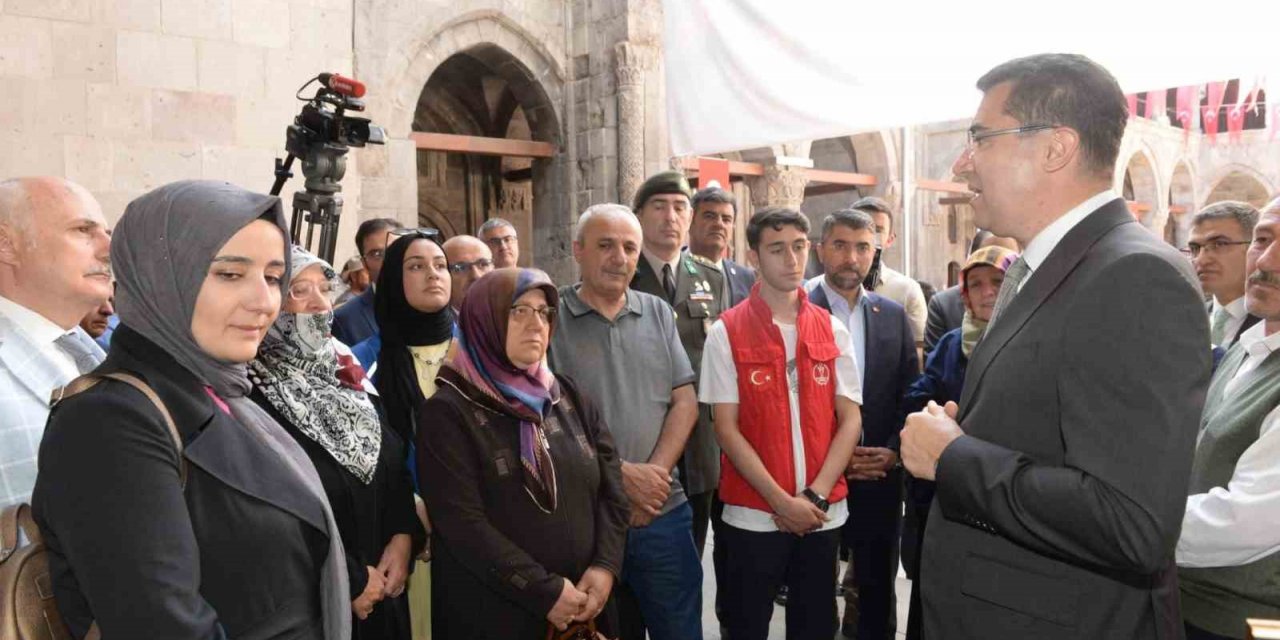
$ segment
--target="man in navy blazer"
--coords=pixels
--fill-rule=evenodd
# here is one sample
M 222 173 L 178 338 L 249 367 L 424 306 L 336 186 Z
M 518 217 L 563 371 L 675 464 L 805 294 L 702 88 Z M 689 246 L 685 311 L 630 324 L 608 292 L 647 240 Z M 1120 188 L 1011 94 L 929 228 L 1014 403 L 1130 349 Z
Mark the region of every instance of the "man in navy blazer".
M 388 240 L 388 231 L 403 228 L 398 221 L 388 218 L 377 218 L 363 221 L 358 228 L 355 240 L 360 257 L 369 273 L 371 285 L 363 292 L 335 310 L 332 333 L 340 342 L 353 347 L 378 332 L 374 309 L 374 295 Z M 367 368 L 371 363 L 363 363 Z
M 896 302 L 862 288 L 862 281 L 872 265 L 876 249 L 876 231 L 872 218 L 862 211 L 847 209 L 830 214 L 824 221 L 818 252 L 825 274 L 807 282 L 810 301 L 828 310 L 849 328 L 863 384 L 863 440 L 856 449 L 845 474 L 849 481 L 850 517 L 844 528 L 843 542 L 849 551 L 852 570 L 845 575 L 846 603 L 842 632 L 849 638 L 892 638 L 896 624 L 895 588 L 898 560 L 903 478 L 898 454 L 903 397 L 919 373 L 915 339 L 904 308 Z
M 756 278 L 754 270 L 725 257 L 735 225 L 736 211 L 736 202 L 733 195 L 714 184 L 698 191 L 691 200 L 692 212 L 688 237 L 688 247 L 690 252 L 707 260 L 719 268 L 724 276 L 724 288 L 721 299 L 727 301 L 726 309 L 731 307 L 746 299 Z

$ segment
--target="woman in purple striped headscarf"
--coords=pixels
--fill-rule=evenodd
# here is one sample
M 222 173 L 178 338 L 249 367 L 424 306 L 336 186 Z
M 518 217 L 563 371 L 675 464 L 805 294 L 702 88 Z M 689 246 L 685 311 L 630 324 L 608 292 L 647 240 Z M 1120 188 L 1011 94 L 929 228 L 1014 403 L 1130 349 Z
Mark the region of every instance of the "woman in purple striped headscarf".
M 458 314 L 454 355 L 440 368 L 438 390 L 419 413 L 417 470 L 435 529 L 432 574 L 434 584 L 433 635 L 449 638 L 544 638 L 549 626 L 585 625 L 599 618 L 621 567 L 629 510 L 613 441 L 593 403 L 579 395 L 572 381 L 549 371 L 545 357 L 555 323 L 559 294 L 547 275 L 539 270 L 509 268 L 491 272 L 471 286 Z

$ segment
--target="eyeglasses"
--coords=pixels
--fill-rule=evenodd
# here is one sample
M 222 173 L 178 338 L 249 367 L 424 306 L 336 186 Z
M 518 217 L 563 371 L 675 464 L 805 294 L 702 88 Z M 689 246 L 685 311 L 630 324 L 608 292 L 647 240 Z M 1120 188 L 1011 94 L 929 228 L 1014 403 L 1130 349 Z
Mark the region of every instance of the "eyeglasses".
M 311 281 L 297 281 L 290 284 L 288 292 L 291 299 L 298 301 L 304 300 L 312 296 L 318 292 L 323 296 L 327 298 L 334 290 L 333 282 L 325 281 L 318 283 Z
M 505 235 L 507 236 L 496 237 L 492 237 L 485 241 L 490 247 L 498 248 L 517 243 L 517 237 L 513 235 Z
M 386 236 L 388 245 L 400 237 L 414 235 L 421 238 L 430 239 L 439 244 L 442 242 L 441 237 L 441 232 L 435 228 L 425 227 L 418 228 L 396 229 L 391 229 L 387 231 Z M 380 262 L 385 259 L 386 251 L 385 249 L 374 249 L 360 255 L 367 262 Z
M 535 315 L 539 316 L 549 325 L 554 322 L 558 312 L 556 308 L 551 306 L 535 307 L 524 304 L 512 305 L 509 312 L 510 318 L 522 323 L 530 321 Z
M 1209 255 L 1216 255 L 1222 253 L 1227 247 L 1241 245 L 1246 245 L 1252 242 L 1248 240 L 1238 241 L 1233 241 L 1218 239 L 1208 240 L 1204 245 L 1197 243 L 1188 243 L 1188 248 L 1180 250 L 1186 255 L 1192 258 L 1196 258 L 1203 252 Z
M 456 274 L 461 274 L 471 269 L 484 270 L 493 266 L 493 261 L 486 258 L 481 258 L 470 262 L 456 262 L 449 265 L 449 272 Z
M 967 132 L 967 141 L 965 149 L 966 152 L 971 152 L 979 142 L 994 137 L 1011 134 L 1018 134 L 1055 129 L 1060 125 L 1044 124 L 1031 124 L 1017 127 L 992 130 L 977 130 L 970 128 Z

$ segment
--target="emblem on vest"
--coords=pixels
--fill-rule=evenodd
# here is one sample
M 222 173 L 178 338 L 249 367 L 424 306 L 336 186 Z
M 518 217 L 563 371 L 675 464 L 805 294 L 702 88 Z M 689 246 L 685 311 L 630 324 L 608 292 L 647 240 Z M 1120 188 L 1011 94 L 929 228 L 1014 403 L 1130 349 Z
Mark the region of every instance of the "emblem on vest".
M 818 363 L 813 366 L 813 377 L 815 382 L 820 386 L 825 386 L 829 384 L 831 377 L 831 372 L 829 366 L 823 363 Z
M 772 375 L 765 369 L 753 369 L 748 376 L 752 385 L 760 386 L 772 382 Z

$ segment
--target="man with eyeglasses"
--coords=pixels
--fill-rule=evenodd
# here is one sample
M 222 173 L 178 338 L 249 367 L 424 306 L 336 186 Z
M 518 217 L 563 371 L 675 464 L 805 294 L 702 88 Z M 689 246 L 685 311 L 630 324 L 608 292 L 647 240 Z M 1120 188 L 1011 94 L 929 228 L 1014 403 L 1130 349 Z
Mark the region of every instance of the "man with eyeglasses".
M 468 235 L 457 235 L 444 242 L 443 247 L 451 276 L 451 292 L 450 305 L 456 314 L 460 308 L 467 292 L 473 283 L 495 268 L 495 262 L 488 246 L 478 238 Z
M 1204 292 L 1213 298 L 1207 305 L 1210 319 L 1210 340 L 1212 345 L 1227 349 L 1236 343 L 1240 335 L 1259 321 L 1258 317 L 1251 314 L 1246 310 L 1245 289 L 1246 246 L 1253 240 L 1253 231 L 1258 219 L 1259 211 L 1247 202 L 1225 201 L 1209 205 L 1194 216 L 1191 223 L 1191 236 L 1185 253 L 1190 257 Z
M 386 249 L 390 241 L 387 232 L 404 228 L 401 223 L 392 218 L 376 218 L 362 222 L 358 227 L 355 238 L 357 250 L 369 274 L 371 285 L 362 293 L 336 309 L 332 329 L 333 334 L 340 342 L 353 347 L 379 332 L 374 311 L 374 296 Z M 373 362 L 365 362 L 362 358 L 362 364 L 368 369 Z
M 968 184 L 976 225 L 1015 240 L 1025 249 L 1005 274 L 986 333 L 971 354 L 960 400 L 911 414 L 901 435 L 903 461 L 913 477 L 937 482 L 927 523 L 921 564 L 924 634 L 928 639 L 1119 638 L 1149 640 L 1183 637 L 1174 556 L 1211 364 L 1203 300 L 1188 261 L 1137 222 L 1113 189 L 1117 160 L 1128 115 L 1124 95 L 1112 74 L 1092 60 L 1075 54 L 1039 54 L 1002 63 L 977 82 L 984 95 L 953 173 Z
M 502 218 L 491 218 L 482 224 L 476 234 L 490 248 L 495 269 L 516 267 L 520 253 L 518 236 L 513 224 Z

